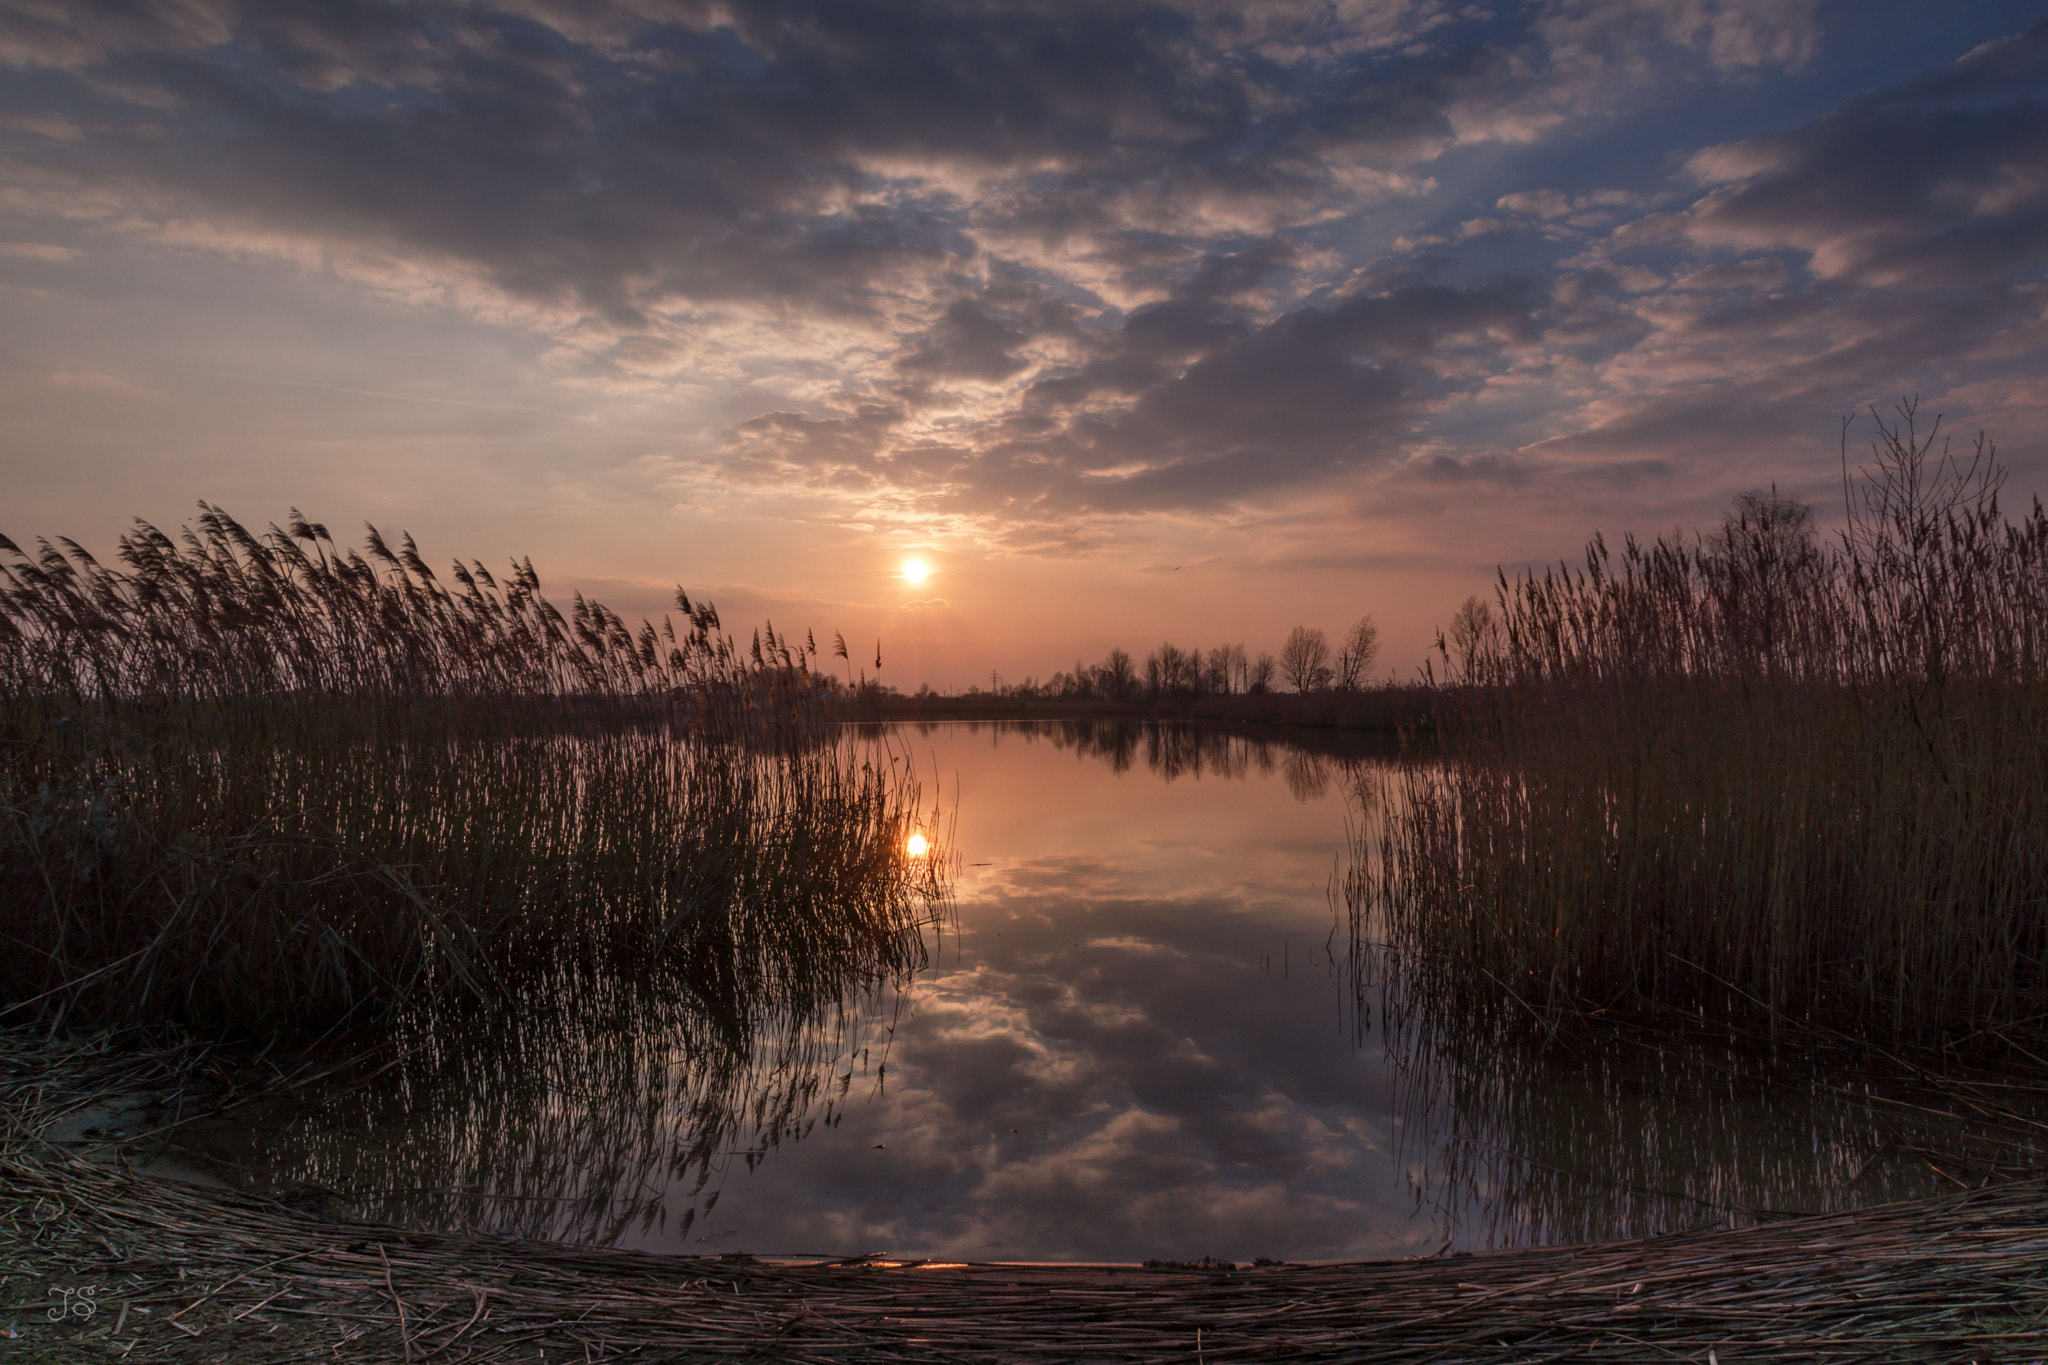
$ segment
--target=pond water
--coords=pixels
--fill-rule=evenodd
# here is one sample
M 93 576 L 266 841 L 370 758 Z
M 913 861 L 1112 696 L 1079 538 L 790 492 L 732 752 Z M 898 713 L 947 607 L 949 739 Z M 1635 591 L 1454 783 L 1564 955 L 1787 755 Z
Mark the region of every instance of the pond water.
M 867 737 L 939 793 L 941 845 L 955 861 L 954 914 L 915 975 L 851 988 L 824 1007 L 765 1009 L 740 1029 L 696 1014 L 620 1007 L 531 1010 L 459 1038 L 421 1029 L 345 1085 L 200 1134 L 193 1151 L 236 1179 L 336 1213 L 690 1252 L 918 1256 L 975 1260 L 1314 1259 L 1381 1257 L 1646 1233 L 1934 1193 L 1946 1185 L 1889 1110 L 1833 1080 L 1782 1074 L 1733 1049 L 1628 1037 L 1574 1049 L 1448 1049 L 1372 1029 L 1371 994 L 1346 974 L 1348 924 L 1330 895 L 1385 752 L 1371 742 L 1125 723 L 955 724 L 890 728 Z

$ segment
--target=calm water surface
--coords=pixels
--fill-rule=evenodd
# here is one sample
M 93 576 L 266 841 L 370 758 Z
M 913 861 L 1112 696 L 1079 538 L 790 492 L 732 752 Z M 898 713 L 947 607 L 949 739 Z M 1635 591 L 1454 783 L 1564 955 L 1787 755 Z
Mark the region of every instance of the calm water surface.
M 1852 1094 L 1708 1048 L 1620 1043 L 1566 1054 L 1439 1048 L 1363 1028 L 1329 883 L 1348 855 L 1347 823 L 1370 817 L 1357 794 L 1383 760 L 1362 743 L 1290 742 L 1169 726 L 957 724 L 893 728 L 880 743 L 916 767 L 950 822 L 958 914 L 914 979 L 848 994 L 831 1008 L 765 1014 L 741 1038 L 687 1012 L 668 1019 L 595 1006 L 588 1018 L 516 1017 L 483 1036 L 406 1035 L 398 1063 L 335 1094 L 204 1139 L 243 1179 L 339 1212 L 674 1250 L 909 1255 L 1002 1260 L 1287 1259 L 1374 1257 L 1641 1233 L 1930 1193 L 1941 1185 L 1895 1124 Z

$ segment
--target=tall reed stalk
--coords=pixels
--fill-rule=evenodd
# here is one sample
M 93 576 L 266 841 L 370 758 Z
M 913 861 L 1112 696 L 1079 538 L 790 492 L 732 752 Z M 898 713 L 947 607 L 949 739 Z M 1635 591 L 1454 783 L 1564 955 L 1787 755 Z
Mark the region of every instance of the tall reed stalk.
M 1996 450 L 1981 438 L 1968 456 L 1919 433 L 1911 403 L 1894 426 L 1880 421 L 1870 466 L 1851 471 L 1843 445 L 1847 526 L 1833 545 L 1816 541 L 1794 507 L 1755 497 L 1714 535 L 1590 545 L 1583 566 L 1500 580 L 1503 628 L 1458 671 L 1460 705 L 1440 763 L 1407 766 L 1349 875 L 1346 892 L 1358 940 L 1376 953 L 1392 1011 L 1505 1012 L 1549 1021 L 1590 1009 L 1703 1011 L 1767 1031 L 1797 1021 L 1890 1041 L 1975 1045 L 2038 1027 L 2048 1009 L 2048 513 L 2003 514 Z
M 709 607 L 677 594 L 682 619 L 638 628 L 580 596 L 566 616 L 546 602 L 528 562 L 498 580 L 479 564 L 456 564 L 445 586 L 406 538 L 394 552 L 372 528 L 364 552 L 343 549 L 301 516 L 259 537 L 211 507 L 176 540 L 145 524 L 121 539 L 118 570 L 66 540 L 29 554 L 0 538 L 0 738 L 0 1004 L 9 1014 L 250 1024 L 326 1021 L 384 1007 L 418 988 L 446 997 L 501 999 L 521 978 L 563 970 L 688 975 L 699 992 L 737 1000 L 773 967 L 785 976 L 851 953 L 901 957 L 941 894 L 936 859 L 911 862 L 902 851 L 918 795 L 898 768 L 863 755 L 828 726 L 835 689 L 811 669 L 809 648 L 768 633 L 742 652 Z

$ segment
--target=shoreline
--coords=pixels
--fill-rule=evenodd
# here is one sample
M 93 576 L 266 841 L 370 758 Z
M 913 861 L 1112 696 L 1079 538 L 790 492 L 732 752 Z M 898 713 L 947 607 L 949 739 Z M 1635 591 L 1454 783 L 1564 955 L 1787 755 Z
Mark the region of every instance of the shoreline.
M 612 1250 L 311 1219 L 256 1196 L 184 1186 L 14 1144 L 0 1159 L 9 1194 L 0 1200 L 0 1270 L 9 1288 L 10 1360 L 122 1360 L 140 1346 L 149 1361 L 341 1359 L 945 1361 L 1145 1361 L 1174 1358 L 1386 1362 L 1676 1358 L 1791 1361 L 2037 1358 L 2048 1345 L 2048 1184 L 2034 1179 L 1905 1204 L 1629 1241 L 1398 1260 L 1242 1267 L 1058 1265 L 901 1261 L 873 1255 L 812 1262 Z
M 1618 1241 L 1390 1260 L 1295 1263 L 979 1263 L 864 1256 L 810 1259 L 621 1250 L 321 1218 L 268 1197 L 138 1173 L 127 1161 L 177 1122 L 88 1145 L 47 1140 L 63 1118 L 147 1089 L 222 1108 L 289 1081 L 233 1085 L 206 1049 L 109 1050 L 103 1042 L 15 1037 L 0 1036 L 0 1332 L 9 1361 L 281 1362 L 306 1359 L 525 1362 L 600 1360 L 1102 1362 L 1126 1365 L 1167 1359 L 1373 1362 L 1681 1359 L 1739 1361 L 2034 1359 L 2048 1350 L 2048 1180 L 2038 1176 L 1907 1202 Z
M 864 697 L 846 707 L 846 720 L 900 722 L 956 720 L 1001 721 L 1206 722 L 1383 732 L 1388 735 L 1432 730 L 1448 695 L 1439 689 L 1389 688 L 1356 692 L 1240 694 L 1141 703 L 1094 699 L 1052 699 L 974 694 L 950 697 L 883 694 Z

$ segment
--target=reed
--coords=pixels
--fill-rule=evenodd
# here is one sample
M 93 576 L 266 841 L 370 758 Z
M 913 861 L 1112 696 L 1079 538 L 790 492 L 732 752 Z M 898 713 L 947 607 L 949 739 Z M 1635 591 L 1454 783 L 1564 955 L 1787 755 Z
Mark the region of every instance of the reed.
M 1963 455 L 1917 429 L 1911 403 L 1879 424 L 1870 465 L 1852 471 L 1843 446 L 1847 527 L 1833 545 L 1817 541 L 1797 506 L 1754 495 L 1714 535 L 1590 545 L 1583 566 L 1500 580 L 1501 629 L 1465 653 L 1441 762 L 1405 766 L 1360 845 L 1345 891 L 1365 974 L 1383 982 L 1390 1012 L 1501 1013 L 1546 1025 L 1591 1010 L 1703 1012 L 1761 1032 L 1817 1026 L 1881 1040 L 1973 1048 L 2037 1032 L 2048 1001 L 2048 519 L 2039 502 L 2015 520 L 1999 508 L 2002 471 L 1988 441 Z
M 421 991 L 443 999 L 505 1000 L 521 981 L 564 971 L 686 977 L 700 996 L 738 1001 L 770 974 L 837 976 L 847 955 L 901 956 L 941 898 L 937 859 L 907 860 L 903 840 L 920 816 L 907 769 L 837 736 L 830 724 L 838 689 L 809 666 L 817 648 L 767 634 L 742 651 L 709 607 L 678 593 L 680 617 L 638 627 L 580 596 L 566 615 L 546 602 L 529 562 L 501 578 L 458 561 L 444 585 L 407 537 L 395 551 L 371 528 L 364 551 L 346 550 L 301 515 L 260 537 L 209 506 L 177 539 L 144 524 L 120 540 L 120 568 L 104 566 L 69 540 L 28 553 L 0 542 L 0 816 L 0 1001 L 15 1019 L 270 1025 L 356 1019 Z

